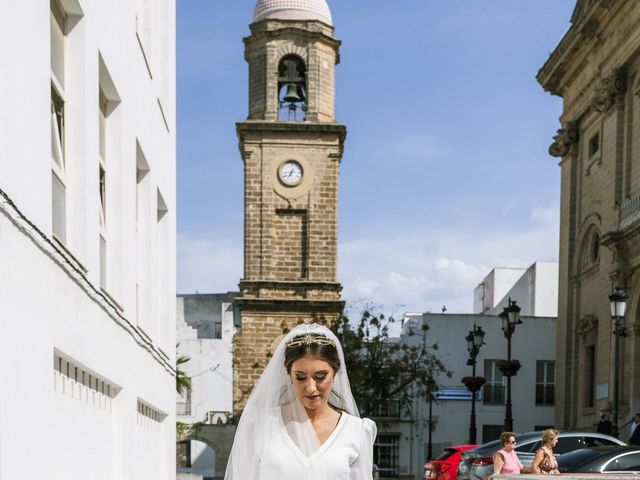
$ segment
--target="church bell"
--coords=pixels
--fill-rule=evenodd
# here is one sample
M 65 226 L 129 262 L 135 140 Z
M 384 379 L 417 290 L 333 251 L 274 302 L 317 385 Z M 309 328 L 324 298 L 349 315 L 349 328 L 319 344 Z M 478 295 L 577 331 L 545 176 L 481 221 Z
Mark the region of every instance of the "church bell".
M 304 101 L 304 93 L 301 86 L 297 85 L 293 83 L 290 83 L 286 85 L 287 90 L 282 100 L 287 103 L 296 103 Z

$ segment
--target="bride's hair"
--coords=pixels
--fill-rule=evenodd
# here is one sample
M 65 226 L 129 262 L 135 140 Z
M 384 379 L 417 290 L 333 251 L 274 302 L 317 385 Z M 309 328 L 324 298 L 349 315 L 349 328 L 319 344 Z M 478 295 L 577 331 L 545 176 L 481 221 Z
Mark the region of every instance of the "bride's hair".
M 285 350 L 285 357 L 284 364 L 287 372 L 289 375 L 293 363 L 308 354 L 311 354 L 327 362 L 333 368 L 334 373 L 339 371 L 341 365 L 337 349 L 333 342 L 323 335 L 314 333 L 297 336 L 290 341 Z

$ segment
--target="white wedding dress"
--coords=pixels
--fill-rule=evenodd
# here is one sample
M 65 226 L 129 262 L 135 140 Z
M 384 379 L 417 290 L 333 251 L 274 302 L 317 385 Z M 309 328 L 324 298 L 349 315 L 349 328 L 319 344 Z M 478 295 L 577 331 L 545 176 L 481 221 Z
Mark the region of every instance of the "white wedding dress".
M 372 448 L 376 434 L 376 426 L 373 421 L 353 416 L 343 412 L 334 430 L 326 441 L 316 450 L 307 457 L 292 439 L 282 422 L 280 432 L 263 448 L 259 457 L 258 480 L 372 480 L 372 474 Z
M 295 327 L 281 340 L 263 373 L 250 395 L 239 421 L 225 475 L 225 480 L 372 480 L 373 446 L 376 435 L 376 426 L 372 420 L 359 418 L 357 406 L 349 385 L 342 348 L 336 336 L 326 326 L 301 324 Z M 324 337 L 332 342 L 338 354 L 340 367 L 335 374 L 327 402 L 329 407 L 342 413 L 338 423 L 325 442 L 321 445 L 305 409 L 296 396 L 291 378 L 284 365 L 286 345 L 292 340 L 306 335 L 311 338 Z

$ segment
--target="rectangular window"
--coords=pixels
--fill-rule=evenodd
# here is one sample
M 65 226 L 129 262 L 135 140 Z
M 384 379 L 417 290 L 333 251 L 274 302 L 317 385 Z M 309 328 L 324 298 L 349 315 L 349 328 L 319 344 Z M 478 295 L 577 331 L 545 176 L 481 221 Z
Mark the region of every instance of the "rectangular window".
M 137 424 L 141 427 L 158 432 L 160 431 L 161 425 L 167 417 L 167 414 L 161 411 L 150 404 L 138 398 L 137 405 Z
M 67 196 L 65 150 L 65 102 L 64 98 L 66 26 L 67 19 L 64 11 L 57 0 L 50 0 L 50 41 L 51 45 L 50 54 L 51 84 L 51 143 L 52 175 L 52 233 L 64 244 L 67 240 Z
M 373 418 L 392 418 L 399 419 L 401 413 L 400 402 L 397 400 L 389 400 L 382 402 L 378 402 L 376 407 L 373 412 L 370 413 Z
M 484 360 L 484 374 L 486 382 L 483 388 L 483 403 L 489 405 L 491 404 L 496 405 L 505 404 L 505 387 L 503 381 L 503 376 L 497 366 L 498 360 Z
M 52 232 L 61 242 L 66 243 L 66 213 L 67 209 L 66 174 L 66 168 L 64 152 L 65 105 L 62 95 L 52 84 L 51 91 L 51 147 L 52 189 Z
M 551 361 L 536 361 L 536 405 L 554 405 L 555 389 L 555 362 Z
M 500 434 L 504 431 L 504 425 L 490 425 L 486 424 L 482 426 L 482 443 L 486 443 L 500 438 Z
M 399 435 L 378 435 L 373 448 L 373 462 L 378 468 L 380 478 L 398 478 L 399 474 Z
M 599 133 L 597 133 L 591 137 L 589 141 L 589 157 L 591 157 L 598 153 L 600 149 L 600 138 Z
M 65 62 L 66 24 L 67 20 L 65 12 L 59 4 L 57 0 L 50 0 L 50 40 L 51 48 L 50 52 L 51 62 L 51 72 L 53 77 L 60 87 L 64 88 L 65 80 Z
M 108 133 L 107 128 L 107 99 L 102 90 L 103 89 L 99 89 L 99 176 L 98 180 L 99 200 L 99 242 L 100 264 L 100 285 L 103 289 L 107 288 L 108 279 L 107 270 L 108 266 L 107 259 L 108 252 L 107 235 L 107 137 Z
M 148 163 L 139 142 L 136 147 L 136 256 L 137 266 L 136 297 L 137 305 L 136 309 L 137 325 L 146 332 L 150 332 L 151 328 L 150 322 L 151 318 L 151 303 L 152 293 L 150 288 L 152 276 L 151 270 L 152 258 L 151 246 L 152 234 L 151 221 L 153 217 L 151 176 Z
M 586 347 L 585 356 L 585 385 L 586 389 L 585 396 L 585 407 L 593 407 L 595 403 L 596 365 L 596 359 L 595 344 L 590 346 Z
M 119 392 L 122 388 L 105 378 L 98 375 L 83 365 L 58 351 L 54 351 L 53 362 L 54 372 L 54 390 L 61 394 L 100 409 L 110 411 L 111 409 L 111 401 Z

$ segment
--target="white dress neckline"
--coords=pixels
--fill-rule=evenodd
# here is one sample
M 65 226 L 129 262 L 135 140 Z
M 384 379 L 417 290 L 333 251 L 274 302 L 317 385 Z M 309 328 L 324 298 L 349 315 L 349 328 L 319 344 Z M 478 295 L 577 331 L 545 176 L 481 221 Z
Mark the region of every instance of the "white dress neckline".
M 282 414 L 282 409 L 279 416 L 280 423 L 283 428 L 283 434 L 285 438 L 285 442 L 289 445 L 290 448 L 303 464 L 310 466 L 326 450 L 338 435 L 346 420 L 347 414 L 342 411 L 339 420 L 335 427 L 327 439 L 322 443 L 318 449 L 314 451 L 311 455 L 305 456 L 298 446 L 289 435 L 286 428 Z

